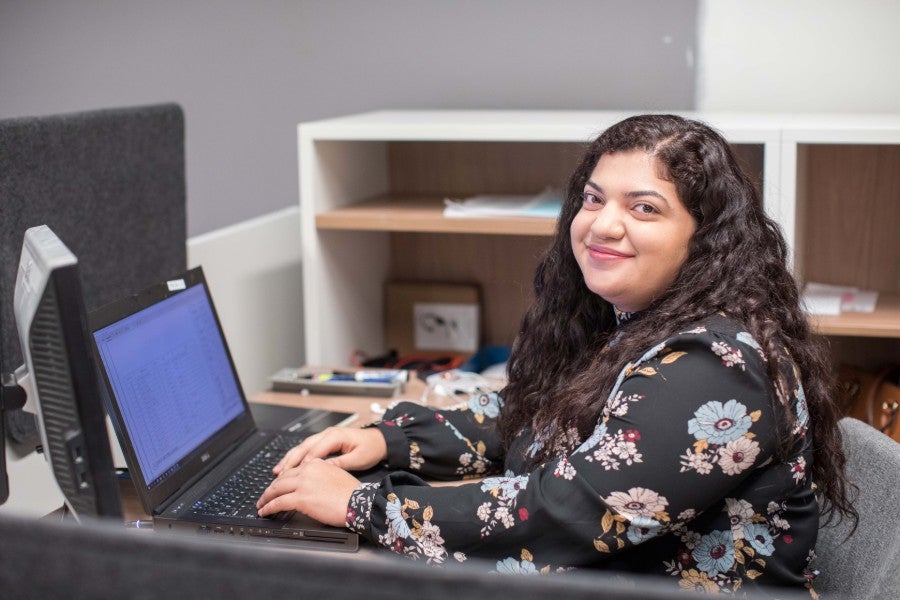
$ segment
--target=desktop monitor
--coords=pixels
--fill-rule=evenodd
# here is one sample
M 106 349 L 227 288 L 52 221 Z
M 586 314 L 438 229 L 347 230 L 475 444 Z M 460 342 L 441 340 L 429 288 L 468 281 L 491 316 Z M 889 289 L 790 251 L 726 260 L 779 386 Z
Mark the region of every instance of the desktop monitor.
M 44 453 L 69 508 L 78 520 L 84 517 L 121 517 L 121 510 L 106 426 L 105 414 L 87 334 L 86 318 L 77 258 L 46 225 L 30 228 L 25 232 L 14 295 L 14 315 L 26 368 L 31 378 L 28 403 L 36 410 Z

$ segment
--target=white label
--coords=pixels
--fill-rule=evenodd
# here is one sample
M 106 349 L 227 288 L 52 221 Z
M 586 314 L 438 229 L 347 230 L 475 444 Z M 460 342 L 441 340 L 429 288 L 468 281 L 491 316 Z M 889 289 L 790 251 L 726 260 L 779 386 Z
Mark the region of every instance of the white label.
M 177 279 L 175 280 L 171 280 L 167 282 L 168 290 L 171 291 L 178 291 L 186 289 L 186 285 L 184 279 Z

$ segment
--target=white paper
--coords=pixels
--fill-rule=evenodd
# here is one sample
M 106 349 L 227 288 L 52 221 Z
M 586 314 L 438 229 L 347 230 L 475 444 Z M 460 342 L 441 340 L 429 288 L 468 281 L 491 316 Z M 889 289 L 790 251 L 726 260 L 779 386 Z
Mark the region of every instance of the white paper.
M 837 316 L 844 312 L 862 312 L 869 313 L 874 312 L 879 292 L 868 290 L 860 290 L 856 287 L 825 284 L 810 281 L 805 287 L 802 297 L 802 302 L 807 313 L 820 315 Z
M 562 202 L 562 197 L 560 193 L 548 189 L 536 195 L 479 195 L 461 200 L 446 198 L 444 202 L 445 206 L 443 216 L 451 218 L 464 217 L 504 216 L 557 218 L 561 210 Z
M 804 292 L 817 294 L 826 293 L 834 294 L 835 293 L 839 294 L 850 293 L 858 291 L 858 287 L 836 285 L 813 282 L 808 282 L 804 288 Z
M 802 295 L 802 303 L 806 312 L 810 314 L 820 315 L 837 316 L 841 314 L 841 293 L 817 292 L 807 292 Z
M 842 298 L 841 309 L 844 311 L 869 313 L 874 312 L 878 297 L 878 292 L 874 291 L 859 291 L 848 294 L 845 294 Z

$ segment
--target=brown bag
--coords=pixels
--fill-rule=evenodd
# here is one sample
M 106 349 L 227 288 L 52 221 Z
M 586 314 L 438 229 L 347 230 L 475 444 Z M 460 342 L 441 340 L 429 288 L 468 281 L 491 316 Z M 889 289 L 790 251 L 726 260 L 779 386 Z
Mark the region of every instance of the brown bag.
M 878 429 L 900 443 L 900 386 L 898 382 L 900 367 L 887 367 L 874 374 L 851 366 L 841 366 L 838 374 L 839 400 L 841 409 L 844 414 L 858 419 Z

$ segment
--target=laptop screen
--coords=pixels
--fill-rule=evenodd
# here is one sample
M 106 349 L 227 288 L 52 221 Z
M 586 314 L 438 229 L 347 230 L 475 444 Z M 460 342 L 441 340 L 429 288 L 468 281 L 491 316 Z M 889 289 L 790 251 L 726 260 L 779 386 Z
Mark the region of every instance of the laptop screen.
M 232 368 L 225 344 L 203 282 L 199 283 L 93 332 L 97 350 L 145 482 L 150 489 L 176 472 L 183 460 L 232 421 L 246 412 L 242 391 Z

